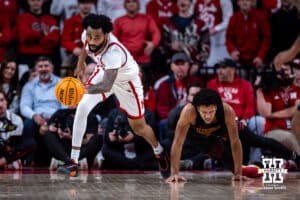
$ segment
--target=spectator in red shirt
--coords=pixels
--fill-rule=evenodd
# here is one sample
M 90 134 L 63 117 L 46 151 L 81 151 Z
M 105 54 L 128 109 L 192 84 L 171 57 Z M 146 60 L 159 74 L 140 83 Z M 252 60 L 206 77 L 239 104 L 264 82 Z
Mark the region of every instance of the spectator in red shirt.
M 63 27 L 61 42 L 61 44 L 68 56 L 63 62 L 63 66 L 69 65 L 73 65 L 71 64 L 75 62 L 75 57 L 79 56 L 83 46 L 81 39 L 81 35 L 83 31 L 82 24 L 82 19 L 89 14 L 90 14 L 92 9 L 94 5 L 94 1 L 92 0 L 78 0 L 78 3 L 79 13 L 65 20 Z
M 182 52 L 173 55 L 171 59 L 171 73 L 168 79 L 164 80 L 159 86 L 157 91 L 156 100 L 156 111 L 158 116 L 160 131 L 160 136 L 164 135 L 163 131 L 165 131 L 167 119 L 169 113 L 171 109 L 178 105 L 182 105 L 186 103 L 187 93 L 187 86 L 192 83 L 198 82 L 201 83 L 201 81 L 198 77 L 190 75 L 188 73 L 190 66 L 190 60 L 186 54 Z
M 259 11 L 252 7 L 252 0 L 237 0 L 240 10 L 233 14 L 233 15 L 230 19 L 226 34 L 226 43 L 227 49 L 233 60 L 240 63 L 240 64 L 248 69 L 254 68 L 254 69 L 262 67 L 264 62 L 265 57 L 269 48 L 271 39 L 269 23 L 265 12 Z
M 217 77 L 211 80 L 207 83 L 207 87 L 216 90 L 220 95 L 223 101 L 229 104 L 234 110 L 239 120 L 245 125 L 247 124 L 246 122 L 252 117 L 254 116 L 255 112 L 255 105 L 253 88 L 250 82 L 246 80 L 241 79 L 236 73 L 237 63 L 230 59 L 225 59 L 218 64 L 217 65 Z
M 161 37 L 160 32 L 154 20 L 150 16 L 143 14 L 139 13 L 139 0 L 124 0 L 124 7 L 127 14 L 120 17 L 115 20 L 114 25 L 113 33 L 119 40 L 129 51 L 134 58 L 138 63 L 142 69 L 149 68 L 150 62 L 150 56 L 154 48 L 158 46 Z
M 27 0 L 29 6 L 29 10 L 19 15 L 17 19 L 18 41 L 19 39 L 17 50 L 18 48 L 18 56 L 20 64 L 26 64 L 29 68 L 33 68 L 35 60 L 41 55 L 45 55 L 54 59 L 55 61 L 55 55 L 59 42 L 59 34 L 58 23 L 54 17 L 43 13 L 42 10 L 43 0 Z
M 160 21 L 162 17 L 170 17 L 178 12 L 178 9 L 176 4 L 176 0 L 150 0 L 148 4 L 146 6 L 146 13 L 152 17 L 155 21 L 159 28 L 160 26 L 161 28 L 161 21 Z

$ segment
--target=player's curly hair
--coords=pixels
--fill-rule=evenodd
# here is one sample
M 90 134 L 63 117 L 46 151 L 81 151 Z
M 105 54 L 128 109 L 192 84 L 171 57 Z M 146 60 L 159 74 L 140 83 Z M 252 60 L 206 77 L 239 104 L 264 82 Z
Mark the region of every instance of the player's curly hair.
M 113 25 L 110 18 L 104 15 L 90 14 L 84 18 L 82 24 L 84 29 L 87 29 L 89 26 L 94 29 L 98 29 L 101 28 L 104 34 L 105 33 L 110 33 L 113 29 Z
M 215 105 L 218 106 L 222 104 L 222 100 L 218 92 L 214 90 L 206 88 L 203 88 L 194 96 L 192 104 L 196 107 L 204 105 L 203 106 Z

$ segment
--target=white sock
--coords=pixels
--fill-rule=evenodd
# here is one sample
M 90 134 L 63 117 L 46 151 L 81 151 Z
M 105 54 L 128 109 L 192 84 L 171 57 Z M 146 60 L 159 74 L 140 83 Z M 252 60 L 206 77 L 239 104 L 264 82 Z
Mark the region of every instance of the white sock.
M 75 163 L 78 163 L 79 156 L 80 154 L 80 150 L 74 149 L 72 149 L 71 152 L 71 159 L 75 161 Z
M 154 148 L 153 149 L 155 155 L 159 155 L 163 150 L 163 148 L 159 142 L 158 141 L 158 146 Z

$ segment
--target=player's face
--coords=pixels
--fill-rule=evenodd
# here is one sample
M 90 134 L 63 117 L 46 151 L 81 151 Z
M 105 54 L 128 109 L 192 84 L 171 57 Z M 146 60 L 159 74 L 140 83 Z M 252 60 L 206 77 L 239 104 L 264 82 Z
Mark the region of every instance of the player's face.
M 88 44 L 89 48 L 90 51 L 94 53 L 95 53 L 102 49 L 106 44 L 107 39 L 108 35 L 109 34 L 104 34 L 101 28 L 97 29 L 94 29 L 90 27 L 89 26 L 86 30 L 86 40 Z
M 200 105 L 202 106 L 198 106 L 197 109 L 201 117 L 204 121 L 206 124 L 210 124 L 215 120 L 215 116 L 217 109 L 218 108 L 214 105 L 210 105 L 208 106 Z

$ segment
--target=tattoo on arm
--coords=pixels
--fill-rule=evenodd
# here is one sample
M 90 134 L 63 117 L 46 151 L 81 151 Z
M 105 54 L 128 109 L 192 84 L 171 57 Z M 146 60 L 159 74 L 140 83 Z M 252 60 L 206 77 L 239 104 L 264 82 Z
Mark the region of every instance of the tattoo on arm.
M 88 93 L 92 94 L 106 92 L 110 91 L 116 78 L 118 73 L 118 69 L 108 69 L 110 70 L 105 70 L 104 74 L 103 79 L 100 83 L 87 87 L 87 89 Z

